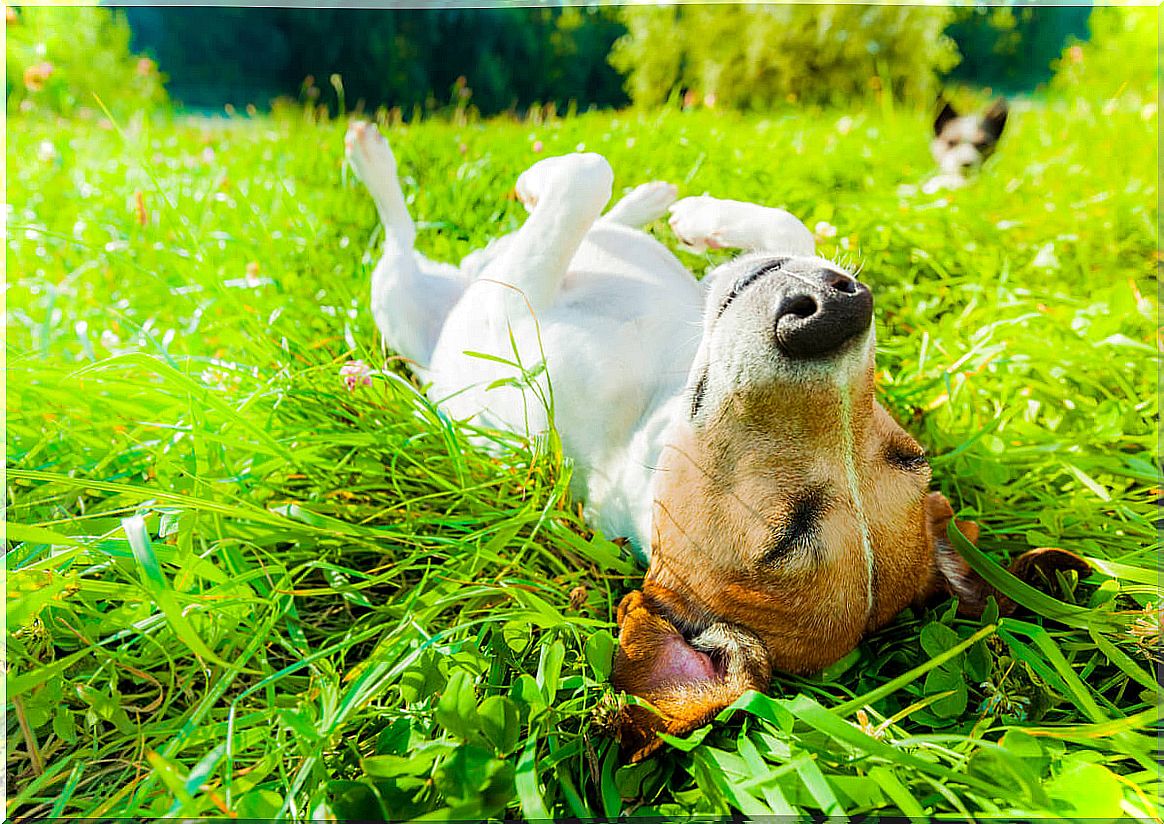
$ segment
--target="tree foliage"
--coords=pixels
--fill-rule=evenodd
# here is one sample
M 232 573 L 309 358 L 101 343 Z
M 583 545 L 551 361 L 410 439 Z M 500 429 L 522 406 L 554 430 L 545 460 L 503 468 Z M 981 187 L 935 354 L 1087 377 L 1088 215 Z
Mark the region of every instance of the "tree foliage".
M 954 18 L 945 33 L 956 43 L 963 60 L 949 72 L 952 80 L 1009 92 L 1028 90 L 1051 79 L 1053 63 L 1069 38 L 1086 36 L 1091 8 L 1085 7 L 962 6 L 954 10 Z
M 324 8 L 298 9 L 194 8 L 153 7 L 128 10 L 140 43 L 157 54 L 159 63 L 174 76 L 172 94 L 188 104 L 218 106 L 224 101 L 265 103 L 267 99 L 299 89 L 312 76 L 324 103 L 339 104 L 327 81 L 335 73 L 342 78 L 346 106 L 397 106 L 406 111 L 468 99 L 485 115 L 537 103 L 619 105 L 626 101 L 620 77 L 605 60 L 611 45 L 623 31 L 612 10 L 596 8 L 472 9 L 468 8 L 379 10 Z
M 938 74 L 952 67 L 959 58 L 953 42 L 942 33 L 953 14 L 948 9 L 931 7 L 832 5 L 683 5 L 656 7 L 625 7 L 621 18 L 629 33 L 615 43 L 610 62 L 628 76 L 627 89 L 636 104 L 654 105 L 678 92 L 690 90 L 705 98 L 712 94 L 716 103 L 743 109 L 761 109 L 787 102 L 836 103 L 886 90 L 896 99 L 929 102 L 936 91 Z
M 164 80 L 153 61 L 132 53 L 130 28 L 121 13 L 94 6 L 61 8 L 32 6 L 19 9 L 6 8 L 6 104 L 9 113 L 41 109 L 68 116 L 85 110 L 94 111 L 99 107 L 98 100 L 117 114 L 154 107 L 165 101 Z
M 930 105 L 941 77 L 1012 91 L 1032 89 L 1060 66 L 1056 88 L 1083 81 L 1078 49 L 1063 51 L 1073 37 L 1086 38 L 1089 8 L 975 7 L 943 8 L 866 5 L 675 5 L 656 7 L 571 7 L 389 10 L 328 8 L 132 7 L 117 12 L 91 7 L 9 9 L 7 63 L 8 111 L 39 107 L 67 114 L 95 105 L 94 92 L 115 111 L 149 108 L 165 100 L 164 80 L 172 98 L 196 108 L 265 103 L 276 97 L 301 95 L 308 102 L 339 108 L 398 106 L 405 117 L 451 104 L 489 114 L 545 103 L 583 108 L 624 105 L 630 97 L 642 104 L 656 104 L 679 92 L 738 108 L 760 110 L 789 102 L 842 104 L 889 92 L 895 99 Z M 1147 12 L 1099 9 L 1092 19 L 1093 32 L 1108 45 L 1094 48 L 1087 65 L 1111 64 L 1092 73 L 1101 79 L 1135 75 L 1146 82 L 1155 76 L 1155 19 Z M 134 53 L 145 51 L 157 61 L 144 61 Z
M 1078 94 L 1083 91 L 1094 97 L 1115 97 L 1125 93 L 1136 95 L 1146 101 L 1156 101 L 1158 96 L 1159 10 L 1154 7 L 1130 7 L 1111 6 L 1094 8 L 1089 19 L 1090 40 L 1085 43 L 1077 41 L 1068 46 L 1056 64 L 1057 71 L 1051 85 L 1054 91 Z

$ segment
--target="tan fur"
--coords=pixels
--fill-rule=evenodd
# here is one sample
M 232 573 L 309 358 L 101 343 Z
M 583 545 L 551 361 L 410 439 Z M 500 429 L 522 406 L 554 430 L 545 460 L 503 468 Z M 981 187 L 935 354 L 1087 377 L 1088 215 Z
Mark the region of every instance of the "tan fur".
M 856 504 L 847 489 L 839 389 L 834 385 L 800 388 L 796 391 L 758 390 L 740 394 L 700 435 L 693 429 L 664 453 L 656 493 L 656 533 L 647 580 L 677 593 L 685 620 L 696 626 L 709 615 L 750 628 L 764 640 L 774 667 L 791 672 L 809 672 L 822 668 L 852 649 L 863 634 L 884 624 L 918 595 L 919 580 L 929 579 L 934 547 L 923 515 L 928 472 L 906 472 L 885 463 L 884 452 L 891 441 L 915 443 L 872 398 L 872 369 L 850 389 L 855 466 L 864 510 L 876 559 L 873 613 L 867 614 L 868 579 Z M 824 550 L 817 559 L 789 558 L 786 563 L 763 565 L 759 559 L 772 525 L 787 517 L 796 493 L 817 486 L 828 487 L 829 503 L 816 544 Z
M 945 542 L 946 526 L 955 513 L 942 495 L 928 492 L 929 465 L 905 469 L 885 459 L 889 450 L 921 453 L 920 447 L 874 399 L 872 356 L 856 380 L 845 389 L 829 381 L 738 390 L 705 427 L 688 426 L 673 439 L 659 461 L 651 561 L 642 592 L 632 592 L 619 607 L 620 643 L 612 678 L 615 686 L 649 701 L 659 712 L 629 706 L 622 717 L 622 742 L 634 761 L 658 747 L 657 732 L 682 733 L 704 724 L 748 689 L 766 690 L 772 669 L 795 673 L 816 672 L 851 651 L 864 635 L 887 624 L 905 607 L 948 591 L 963 600 L 963 611 L 980 614 L 990 589 Z M 679 633 L 690 639 L 710 626 L 729 627 L 739 638 L 754 638 L 763 651 L 742 664 L 730 665 L 724 678 L 686 683 L 652 683 L 651 668 L 656 654 Z M 786 522 L 797 495 L 814 488 L 827 489 L 828 505 L 818 527 L 815 553 L 800 553 L 769 564 L 761 560 L 773 526 Z M 862 536 L 862 518 L 873 553 L 872 610 L 868 603 L 870 585 Z M 1044 569 L 1085 563 L 1065 552 L 1045 559 Z M 1020 559 L 1013 569 L 1023 574 L 1042 565 Z M 973 523 L 958 523 L 964 534 L 975 541 L 979 532 Z M 850 492 L 855 474 L 860 508 Z M 841 436 L 848 425 L 852 438 Z

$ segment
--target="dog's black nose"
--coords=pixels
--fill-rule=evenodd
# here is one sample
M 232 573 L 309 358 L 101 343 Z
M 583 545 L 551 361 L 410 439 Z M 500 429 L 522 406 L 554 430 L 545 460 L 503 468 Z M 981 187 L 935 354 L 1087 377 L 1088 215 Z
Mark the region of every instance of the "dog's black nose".
M 775 336 L 778 347 L 787 355 L 798 358 L 813 358 L 833 353 L 849 340 L 868 329 L 872 320 L 873 300 L 869 288 L 845 273 L 822 269 L 809 273 L 792 275 L 777 305 L 775 320 Z

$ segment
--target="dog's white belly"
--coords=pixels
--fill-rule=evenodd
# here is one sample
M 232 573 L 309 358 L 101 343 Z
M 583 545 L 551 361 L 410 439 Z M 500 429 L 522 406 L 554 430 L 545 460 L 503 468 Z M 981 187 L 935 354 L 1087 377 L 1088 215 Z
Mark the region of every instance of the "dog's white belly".
M 430 396 L 454 417 L 529 436 L 548 429 L 549 413 L 543 400 L 552 401 L 553 415 L 565 455 L 575 463 L 571 492 L 585 501 L 588 519 L 608 537 L 629 537 L 644 554 L 649 550 L 652 474 L 673 405 L 680 401 L 700 338 L 704 290 L 665 247 L 642 232 L 617 225 L 595 225 L 583 241 L 553 302 L 535 313 L 516 289 L 498 281 L 505 273 L 491 272 L 488 260 L 447 319 L 432 359 Z M 522 364 L 526 378 L 517 367 L 465 353 L 474 352 Z

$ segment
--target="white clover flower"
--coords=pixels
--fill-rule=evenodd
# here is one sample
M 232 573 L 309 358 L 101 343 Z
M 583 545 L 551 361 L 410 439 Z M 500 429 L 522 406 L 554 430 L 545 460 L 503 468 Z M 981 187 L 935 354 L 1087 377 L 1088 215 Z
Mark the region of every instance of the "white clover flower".
M 814 227 L 814 234 L 819 238 L 832 238 L 836 236 L 838 232 L 836 227 L 827 221 L 818 221 Z

